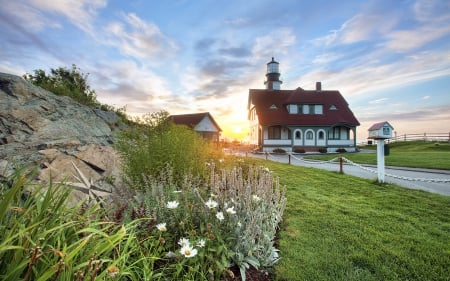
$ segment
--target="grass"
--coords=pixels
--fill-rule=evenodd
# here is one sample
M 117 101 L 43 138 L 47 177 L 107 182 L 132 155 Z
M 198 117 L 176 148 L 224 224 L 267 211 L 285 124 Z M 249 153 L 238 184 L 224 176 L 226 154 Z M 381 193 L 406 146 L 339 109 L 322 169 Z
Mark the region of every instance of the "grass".
M 440 142 L 427 142 L 412 141 L 408 142 L 397 142 L 389 145 L 390 149 L 390 155 L 385 156 L 385 165 L 390 166 L 398 166 L 418 168 L 440 169 L 445 170 L 450 170 L 450 143 Z M 376 153 L 344 153 L 343 156 L 352 161 L 362 164 L 377 164 L 377 158 Z M 335 158 L 337 154 L 329 154 L 327 155 L 323 155 L 305 156 L 305 158 L 327 160 Z M 363 147 L 363 149 L 371 149 L 376 151 L 376 145 Z
M 276 267 L 276 280 L 446 280 L 450 280 L 450 244 L 448 243 L 450 235 L 450 198 L 421 191 L 405 189 L 391 184 L 380 185 L 364 179 L 315 169 L 265 161 L 263 165 L 267 165 L 287 188 L 287 205 L 279 238 L 281 261 Z

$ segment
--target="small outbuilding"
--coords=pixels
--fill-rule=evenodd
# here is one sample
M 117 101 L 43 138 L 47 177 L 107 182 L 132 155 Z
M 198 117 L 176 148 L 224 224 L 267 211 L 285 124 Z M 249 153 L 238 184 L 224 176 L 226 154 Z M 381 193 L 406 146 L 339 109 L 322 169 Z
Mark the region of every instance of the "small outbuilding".
M 392 133 L 394 129 L 387 121 L 376 123 L 375 123 L 368 129 L 369 133 L 369 139 L 388 139 L 392 138 Z
M 214 142 L 219 143 L 220 134 L 222 130 L 221 129 L 209 112 L 205 112 L 201 113 L 188 114 L 174 115 L 169 115 L 168 119 L 175 124 L 180 125 L 184 125 L 192 129 L 204 138 Z

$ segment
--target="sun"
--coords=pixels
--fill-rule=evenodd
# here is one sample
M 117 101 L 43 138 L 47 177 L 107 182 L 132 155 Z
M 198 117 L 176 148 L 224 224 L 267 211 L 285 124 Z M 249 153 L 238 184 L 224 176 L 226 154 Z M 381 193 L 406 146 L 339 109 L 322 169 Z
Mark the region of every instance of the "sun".
M 242 128 L 238 126 L 235 126 L 233 129 L 233 133 L 237 135 L 243 134 L 242 133 Z

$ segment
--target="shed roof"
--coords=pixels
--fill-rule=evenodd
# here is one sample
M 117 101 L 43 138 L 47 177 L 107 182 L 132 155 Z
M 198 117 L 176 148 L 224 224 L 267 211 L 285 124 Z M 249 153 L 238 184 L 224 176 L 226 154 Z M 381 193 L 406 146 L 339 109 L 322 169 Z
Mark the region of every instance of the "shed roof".
M 218 131 L 222 131 L 221 129 L 212 116 L 209 112 L 205 112 L 201 113 L 185 114 L 175 115 L 171 115 L 167 118 L 175 124 L 180 125 L 185 125 L 193 129 L 194 128 L 206 117 L 208 117 L 218 129 Z

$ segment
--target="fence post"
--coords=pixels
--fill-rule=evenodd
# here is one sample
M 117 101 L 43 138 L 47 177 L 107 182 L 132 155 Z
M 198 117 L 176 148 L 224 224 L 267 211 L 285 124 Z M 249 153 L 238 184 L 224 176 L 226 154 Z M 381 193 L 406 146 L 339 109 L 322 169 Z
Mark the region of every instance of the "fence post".
M 268 152 L 265 152 L 265 159 L 268 160 Z
M 343 161 L 342 157 L 339 157 L 340 170 L 340 174 L 343 174 Z
M 291 163 L 291 154 L 288 154 L 289 166 Z

